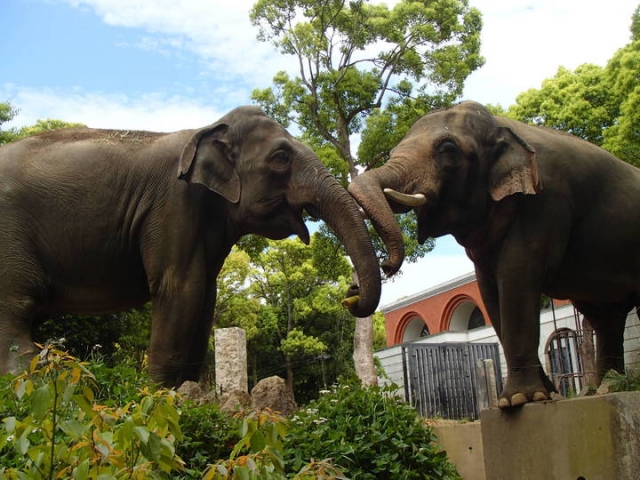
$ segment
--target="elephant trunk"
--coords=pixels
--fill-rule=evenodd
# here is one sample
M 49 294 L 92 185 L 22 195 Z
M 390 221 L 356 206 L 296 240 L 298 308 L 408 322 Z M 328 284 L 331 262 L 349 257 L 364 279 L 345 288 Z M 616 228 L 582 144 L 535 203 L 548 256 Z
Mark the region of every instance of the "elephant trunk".
M 397 185 L 401 185 L 402 172 L 393 163 L 388 163 L 382 167 L 362 174 L 354 178 L 349 187 L 349 192 L 363 209 L 383 241 L 387 250 L 388 258 L 380 265 L 387 276 L 395 274 L 400 268 L 403 262 L 405 253 L 403 235 L 393 212 L 384 194 L 384 188 L 398 188 Z
M 350 313 L 357 317 L 366 317 L 373 314 L 378 305 L 381 292 L 381 277 L 377 259 L 369 234 L 357 204 L 341 185 L 327 172 L 323 175 L 319 172 L 315 172 L 318 188 L 311 189 L 312 203 L 320 216 L 343 244 L 347 253 L 351 259 L 357 275 L 359 284 L 359 297 L 357 303 L 348 306 Z

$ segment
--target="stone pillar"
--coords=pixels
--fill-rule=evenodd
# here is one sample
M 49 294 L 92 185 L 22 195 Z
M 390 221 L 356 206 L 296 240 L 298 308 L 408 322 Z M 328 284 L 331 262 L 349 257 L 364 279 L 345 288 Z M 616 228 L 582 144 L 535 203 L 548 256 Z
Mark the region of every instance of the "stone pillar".
M 215 349 L 215 367 L 216 389 L 219 395 L 239 390 L 248 394 L 247 358 L 246 337 L 244 329 L 237 327 L 228 328 L 217 329 L 214 331 Z

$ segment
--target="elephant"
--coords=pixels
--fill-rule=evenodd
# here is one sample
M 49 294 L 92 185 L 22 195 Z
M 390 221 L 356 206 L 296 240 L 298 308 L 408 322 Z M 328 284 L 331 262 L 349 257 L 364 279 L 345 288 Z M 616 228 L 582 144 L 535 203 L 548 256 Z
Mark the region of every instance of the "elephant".
M 39 319 L 55 313 L 88 314 L 114 312 L 152 302 L 152 320 L 148 360 L 150 376 L 167 386 L 177 386 L 187 380 L 197 380 L 206 355 L 216 297 L 216 278 L 233 245 L 244 235 L 255 234 L 277 240 L 295 235 L 308 244 L 310 235 L 302 213 L 323 219 L 343 243 L 358 275 L 361 295 L 349 311 L 358 317 L 373 314 L 380 298 L 380 267 L 359 207 L 308 146 L 294 138 L 286 129 L 255 106 L 243 106 L 230 111 L 215 123 L 199 129 L 162 133 L 76 128 L 50 131 L 0 147 L 0 373 L 17 373 L 24 356 L 34 351 L 30 329 Z
M 432 112 L 418 119 L 392 151 L 386 164 L 358 175 L 348 188 L 386 244 L 388 256 L 381 266 L 387 275 L 393 275 L 402 265 L 404 253 L 403 239 L 394 215 L 412 210 L 417 214 L 417 237 L 419 242 L 451 233 L 473 262 L 480 293 L 504 351 L 508 375 L 497 405 L 505 409 L 548 399 L 556 389 L 543 370 L 538 354 L 541 294 L 569 301 L 592 322 L 597 339 L 596 362 L 599 380 L 609 369 L 624 371 L 623 336 L 627 314 L 640 304 L 640 169 L 622 161 L 597 146 L 562 131 L 529 125 L 490 113 L 483 105 L 469 100 L 449 108 Z

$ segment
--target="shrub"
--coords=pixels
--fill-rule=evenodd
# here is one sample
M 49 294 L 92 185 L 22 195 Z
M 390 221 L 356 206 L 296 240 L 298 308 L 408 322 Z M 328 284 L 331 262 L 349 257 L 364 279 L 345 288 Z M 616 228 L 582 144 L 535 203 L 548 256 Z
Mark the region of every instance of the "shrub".
M 319 479 L 346 480 L 340 470 L 329 461 L 313 461 L 303 466 L 300 472 L 290 477 L 285 476 L 282 452 L 283 448 L 283 440 L 287 434 L 285 420 L 275 412 L 266 408 L 261 410 L 248 410 L 235 415 L 241 419 L 240 430 L 241 439 L 237 442 L 228 460 L 221 460 L 207 468 L 202 478 L 207 480 L 285 480 L 289 477 L 293 480 L 308 480 Z
M 394 394 L 395 387 L 364 387 L 354 384 L 345 384 L 325 393 L 317 400 L 312 402 L 289 420 L 289 431 L 285 441 L 284 455 L 288 471 L 296 472 L 311 458 L 331 458 L 341 467 L 346 475 L 353 480 L 368 479 L 460 479 L 455 468 L 447 459 L 446 452 L 437 449 L 434 444 L 435 436 L 431 427 L 425 425 L 415 409 Z
M 95 378 L 84 363 L 55 348 L 45 348 L 31 361 L 28 371 L 3 385 L 1 394 L 3 418 L 0 428 L 0 455 L 3 460 L 0 469 L 0 477 L 9 479 L 96 478 L 131 478 L 135 479 L 160 478 L 171 472 L 182 470 L 182 461 L 175 453 L 174 440 L 182 438 L 175 403 L 175 392 L 163 390 L 151 393 L 147 390 L 141 391 L 139 402 L 130 401 L 122 407 L 110 407 L 94 403 Z
M 234 446 L 240 439 L 238 432 L 240 420 L 220 411 L 219 406 L 215 404 L 194 405 L 190 402 L 185 402 L 180 409 L 180 424 L 183 434 L 183 438 L 176 446 L 176 452 L 185 461 L 186 471 L 184 478 L 189 479 L 200 479 L 202 473 L 208 464 L 218 459 L 229 458 Z
M 604 377 L 604 381 L 609 383 L 609 392 L 638 391 L 640 391 L 640 369 L 636 370 L 628 369 L 625 374 L 622 374 L 613 370 L 607 372 Z

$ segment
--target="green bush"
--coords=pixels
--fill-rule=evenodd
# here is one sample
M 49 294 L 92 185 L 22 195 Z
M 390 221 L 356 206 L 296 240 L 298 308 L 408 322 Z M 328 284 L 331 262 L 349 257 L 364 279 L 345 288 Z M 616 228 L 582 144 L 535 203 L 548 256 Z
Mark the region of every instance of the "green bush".
M 293 480 L 347 480 L 339 469 L 330 460 L 313 461 L 303 466 L 299 472 L 289 477 L 285 476 L 284 468 L 285 466 L 282 454 L 283 448 L 283 441 L 287 435 L 285 419 L 267 408 L 261 410 L 248 410 L 237 415 L 241 420 L 240 427 L 240 438 L 227 460 L 220 460 L 206 469 L 202 477 L 203 480 L 285 480 L 289 478 Z
M 413 408 L 394 394 L 395 388 L 364 387 L 354 384 L 347 384 L 331 389 L 290 419 L 288 427 L 288 434 L 285 438 L 284 457 L 289 472 L 296 472 L 312 458 L 331 458 L 351 480 L 372 479 L 459 479 L 456 469 L 447 459 L 446 452 L 439 450 L 434 444 L 435 437 L 432 428 L 426 425 Z
M 147 389 L 138 394 L 139 401 L 130 401 L 121 407 L 111 407 L 94 402 L 95 378 L 84 363 L 55 348 L 45 347 L 30 363 L 28 371 L 3 384 L 0 396 L 3 417 L 0 429 L 0 478 L 13 479 L 37 479 L 69 478 L 81 480 L 89 478 L 132 479 L 165 478 L 171 472 L 182 470 L 182 461 L 175 453 L 174 442 L 182 438 L 178 420 L 178 412 L 174 405 L 176 395 L 174 391 L 160 390 L 152 393 Z
M 180 424 L 183 435 L 183 439 L 176 444 L 176 452 L 184 460 L 186 468 L 185 479 L 199 479 L 208 464 L 218 459 L 226 459 L 230 456 L 235 444 L 239 441 L 240 437 L 238 432 L 240 420 L 220 411 L 219 406 L 215 404 L 194 405 L 186 401 L 180 408 Z
M 608 383 L 610 392 L 636 391 L 640 391 L 640 369 L 636 370 L 630 369 L 624 374 L 622 374 L 613 370 L 607 372 L 604 377 L 604 382 Z

